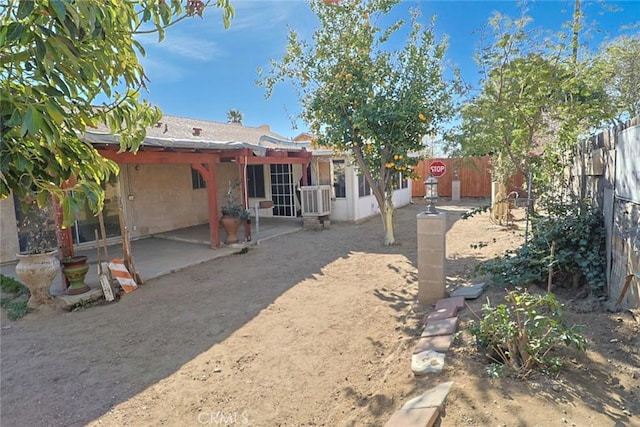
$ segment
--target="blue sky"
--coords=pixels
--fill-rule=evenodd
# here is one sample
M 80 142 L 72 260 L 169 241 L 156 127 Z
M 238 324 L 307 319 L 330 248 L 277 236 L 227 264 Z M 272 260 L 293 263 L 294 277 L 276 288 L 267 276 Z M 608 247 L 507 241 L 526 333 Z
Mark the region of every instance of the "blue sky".
M 308 40 L 318 23 L 304 0 L 231 0 L 236 13 L 229 29 L 225 30 L 218 11 L 214 9 L 207 10 L 204 19 L 196 18 L 184 21 L 169 29 L 163 42 L 157 43 L 157 35 L 147 35 L 138 38 L 145 46 L 148 55 L 141 60 L 151 81 L 143 97 L 160 107 L 166 114 L 199 119 L 226 122 L 226 112 L 232 108 L 240 110 L 244 117 L 243 124 L 250 126 L 270 125 L 273 131 L 286 137 L 293 137 L 306 130 L 300 121 L 298 129 L 293 128 L 291 118 L 299 112 L 298 102 L 290 83 L 280 83 L 275 89 L 271 98 L 265 99 L 265 90 L 255 84 L 259 66 L 268 71 L 270 59 L 280 59 L 285 51 L 287 33 L 291 27 Z M 438 36 L 448 35 L 449 39 L 447 58 L 459 67 L 465 81 L 471 84 L 477 83 L 479 76 L 473 57 L 478 38 L 477 32 L 496 11 L 514 17 L 521 15 L 517 1 L 506 0 L 500 1 L 422 0 L 418 1 L 404 1 L 392 10 L 392 17 L 407 19 L 409 7 L 419 7 L 426 23 L 433 14 L 437 16 L 435 26 Z M 640 0 L 605 2 L 608 7 L 614 6 L 617 11 L 606 10 L 601 2 L 582 0 L 588 28 L 581 42 L 594 50 L 603 39 L 640 32 Z M 529 15 L 533 17 L 532 27 L 540 27 L 554 31 L 560 30 L 563 24 L 571 19 L 574 1 L 538 1 L 528 3 Z M 624 26 L 636 27 L 632 30 L 620 29 Z

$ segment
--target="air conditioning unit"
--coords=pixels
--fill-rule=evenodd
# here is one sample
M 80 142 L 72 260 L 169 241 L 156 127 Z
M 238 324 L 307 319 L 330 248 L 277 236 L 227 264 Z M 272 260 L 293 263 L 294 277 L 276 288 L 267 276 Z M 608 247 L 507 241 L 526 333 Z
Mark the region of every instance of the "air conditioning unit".
M 323 216 L 331 214 L 331 186 L 327 185 L 319 185 L 317 186 L 305 186 L 301 187 L 302 216 Z

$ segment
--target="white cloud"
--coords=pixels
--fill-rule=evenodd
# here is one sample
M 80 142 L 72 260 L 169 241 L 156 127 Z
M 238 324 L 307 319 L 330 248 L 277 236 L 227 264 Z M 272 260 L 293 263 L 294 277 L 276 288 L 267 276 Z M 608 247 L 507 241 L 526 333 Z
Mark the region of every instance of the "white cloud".
M 229 30 L 234 32 L 250 30 L 254 31 L 265 30 L 281 27 L 291 22 L 294 17 L 302 11 L 310 7 L 305 2 L 300 0 L 280 1 L 247 1 L 237 0 L 232 3 L 235 10 L 235 16 L 231 22 Z
M 161 60 L 156 60 L 147 56 L 141 60 L 145 73 L 150 80 L 152 84 L 166 82 L 176 82 L 181 80 L 185 74 L 185 70 L 169 61 Z
M 163 42 L 157 43 L 157 34 L 141 35 L 136 38 L 143 44 L 147 52 L 147 56 L 155 56 L 154 53 L 159 53 L 175 55 L 188 59 L 199 61 L 211 61 L 218 57 L 225 55 L 224 50 L 219 47 L 215 41 L 206 38 L 188 34 L 180 33 L 174 31 L 167 35 Z

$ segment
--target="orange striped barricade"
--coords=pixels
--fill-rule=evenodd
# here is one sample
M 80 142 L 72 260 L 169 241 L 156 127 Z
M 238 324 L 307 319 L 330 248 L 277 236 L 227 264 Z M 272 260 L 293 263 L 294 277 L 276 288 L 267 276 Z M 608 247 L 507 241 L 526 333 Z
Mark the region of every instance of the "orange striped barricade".
M 130 273 L 125 266 L 123 261 L 119 258 L 114 258 L 108 265 L 112 275 L 118 282 L 126 294 L 137 289 L 137 284 Z

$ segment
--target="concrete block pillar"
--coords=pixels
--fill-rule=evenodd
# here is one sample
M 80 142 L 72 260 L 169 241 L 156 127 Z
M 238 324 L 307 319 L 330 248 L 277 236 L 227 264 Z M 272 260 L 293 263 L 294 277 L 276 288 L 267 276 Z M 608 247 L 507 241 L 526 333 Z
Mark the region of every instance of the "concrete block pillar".
M 418 279 L 419 287 L 418 299 L 420 305 L 428 305 L 433 304 L 439 300 L 446 297 L 445 285 L 446 277 L 445 269 L 446 249 L 446 213 L 440 212 L 436 214 L 418 213 L 417 218 Z
M 452 183 L 452 196 L 451 200 L 454 201 L 460 201 L 460 181 L 458 180 L 453 180 Z

